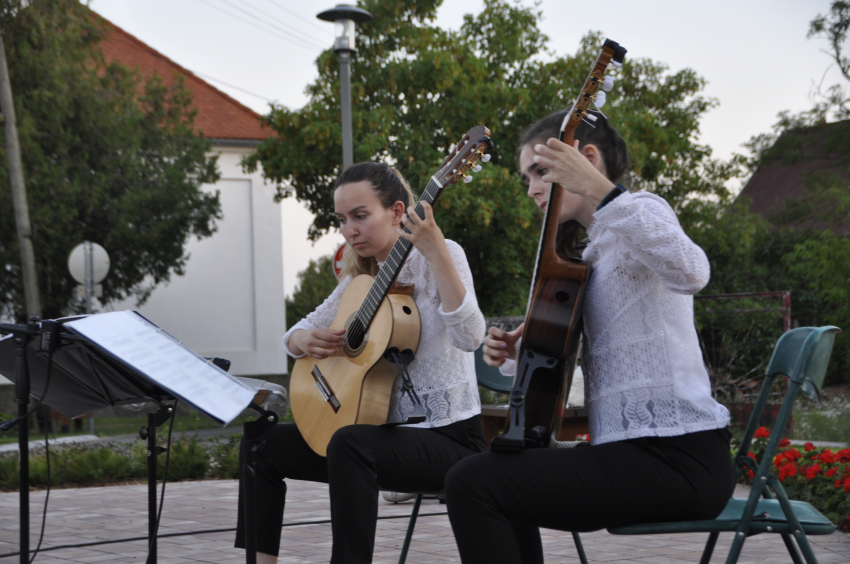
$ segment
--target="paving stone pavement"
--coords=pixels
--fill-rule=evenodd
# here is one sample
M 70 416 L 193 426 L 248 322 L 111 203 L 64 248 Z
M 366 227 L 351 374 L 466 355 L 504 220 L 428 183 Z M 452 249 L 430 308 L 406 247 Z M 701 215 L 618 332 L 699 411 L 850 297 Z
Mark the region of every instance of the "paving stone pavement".
M 43 548 L 147 536 L 147 485 L 127 485 L 106 487 L 53 490 L 50 495 Z M 237 481 L 174 482 L 167 485 L 159 535 L 236 527 Z M 581 534 L 588 560 L 595 563 L 677 564 L 698 562 L 707 535 L 689 534 L 621 537 L 599 532 Z M 160 538 L 158 542 L 158 564 L 244 563 L 244 552 L 232 547 L 234 532 L 226 531 Z M 97 563 L 144 563 L 147 555 L 146 541 L 138 540 L 101 545 L 60 548 L 40 553 L 34 561 L 39 564 Z M 460 562 L 447 516 L 420 516 L 407 561 L 411 564 Z M 328 562 L 331 548 L 330 524 L 320 523 L 284 527 L 279 563 L 286 564 Z M 288 480 L 288 496 L 285 520 L 287 524 L 327 520 L 330 516 L 326 485 Z M 393 504 L 380 499 L 380 517 L 399 516 L 378 521 L 374 563 L 397 563 L 412 503 Z M 10 556 L 18 550 L 19 532 L 18 493 L 2 493 L 0 497 L 0 564 L 18 562 L 20 556 Z M 777 535 L 760 535 L 747 540 L 739 562 L 779 564 L 792 561 Z M 850 563 L 850 536 L 837 532 L 827 536 L 809 537 L 820 564 Z M 542 529 L 546 563 L 578 562 L 571 534 Z M 43 491 L 31 492 L 31 548 L 37 544 L 45 495 Z M 724 562 L 732 534 L 722 534 L 711 562 Z M 435 500 L 424 500 L 422 514 L 445 512 L 445 507 Z M 742 487 L 735 495 L 747 495 Z

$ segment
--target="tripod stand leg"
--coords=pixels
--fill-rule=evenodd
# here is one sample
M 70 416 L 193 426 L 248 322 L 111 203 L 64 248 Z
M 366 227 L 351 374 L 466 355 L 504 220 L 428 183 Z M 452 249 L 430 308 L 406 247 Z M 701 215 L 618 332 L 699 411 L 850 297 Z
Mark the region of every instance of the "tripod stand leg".
M 173 406 L 163 405 L 155 412 L 148 413 L 148 426 L 141 429 L 140 434 L 141 438 L 147 439 L 148 492 L 149 536 L 149 553 L 147 564 L 156 564 L 157 560 L 157 456 L 166 450 L 156 444 L 156 427 L 160 426 L 172 416 Z
M 16 401 L 18 405 L 18 417 L 23 419 L 18 423 L 19 435 L 19 475 L 20 531 L 20 564 L 28 564 L 29 556 L 30 517 L 29 512 L 29 475 L 28 420 L 26 416 L 28 412 L 30 389 L 28 367 L 26 352 L 27 346 L 30 340 L 28 336 L 18 335 L 16 351 Z

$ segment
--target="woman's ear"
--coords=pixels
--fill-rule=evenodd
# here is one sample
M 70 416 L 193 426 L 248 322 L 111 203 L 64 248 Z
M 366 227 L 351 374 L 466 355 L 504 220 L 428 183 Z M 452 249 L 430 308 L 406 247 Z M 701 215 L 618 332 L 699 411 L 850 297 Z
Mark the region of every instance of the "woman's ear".
M 403 215 L 407 211 L 404 203 L 400 201 L 396 201 L 391 208 L 393 212 L 393 226 L 397 228 L 402 219 Z
M 607 177 L 606 166 L 605 167 L 604 157 L 598 147 L 592 144 L 588 143 L 580 151 L 597 170 Z

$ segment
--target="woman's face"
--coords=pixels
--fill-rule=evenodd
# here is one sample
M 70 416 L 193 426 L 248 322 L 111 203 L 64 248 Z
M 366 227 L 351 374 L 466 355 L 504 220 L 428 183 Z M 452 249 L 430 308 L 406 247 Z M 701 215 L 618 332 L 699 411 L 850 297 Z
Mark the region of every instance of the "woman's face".
M 520 155 L 520 170 L 522 181 L 527 187 L 527 193 L 535 202 L 542 211 L 546 211 L 550 194 L 551 184 L 543 181 L 542 177 L 546 175 L 548 170 L 539 166 L 533 159 L 535 155 L 534 146 L 538 144 L 544 144 L 546 140 L 535 140 L 523 146 Z M 563 223 L 569 220 L 577 218 L 580 206 L 584 204 L 584 200 L 576 194 L 564 190 L 559 213 L 559 223 Z
M 341 184 L 334 192 L 335 213 L 343 236 L 348 244 L 362 257 L 372 257 L 381 262 L 385 261 L 398 237 L 397 230 L 405 206 L 399 201 L 392 208 L 385 208 L 378 197 L 369 181 Z

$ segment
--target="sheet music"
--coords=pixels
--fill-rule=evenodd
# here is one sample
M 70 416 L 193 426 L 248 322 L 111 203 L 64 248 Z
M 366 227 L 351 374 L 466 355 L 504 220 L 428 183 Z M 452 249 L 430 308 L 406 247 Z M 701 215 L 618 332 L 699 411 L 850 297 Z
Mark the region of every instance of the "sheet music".
M 84 336 L 117 358 L 180 398 L 188 402 L 223 424 L 230 422 L 244 410 L 254 398 L 255 392 L 238 380 L 189 349 L 167 333 L 132 310 L 92 315 L 63 325 Z

